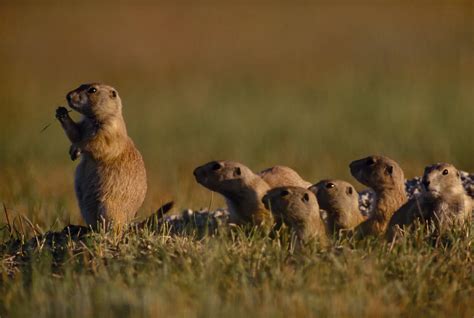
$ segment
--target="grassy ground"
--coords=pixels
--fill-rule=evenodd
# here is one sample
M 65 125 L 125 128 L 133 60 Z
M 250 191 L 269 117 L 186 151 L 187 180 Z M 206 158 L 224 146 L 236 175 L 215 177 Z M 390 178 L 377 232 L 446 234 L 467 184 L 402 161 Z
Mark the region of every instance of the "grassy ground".
M 64 94 L 84 82 L 99 81 L 114 85 L 122 96 L 128 131 L 145 157 L 149 179 L 149 193 L 139 216 L 147 215 L 167 200 L 176 200 L 178 208 L 208 207 L 212 195 L 194 182 L 191 171 L 198 165 L 213 159 L 241 160 L 256 171 L 278 163 L 292 166 L 312 183 L 327 177 L 345 179 L 355 184 L 346 167 L 351 160 L 373 153 L 387 154 L 400 162 L 408 177 L 421 174 L 425 165 L 446 160 L 467 171 L 474 171 L 474 146 L 472 137 L 474 93 L 474 10 L 471 2 L 453 4 L 449 2 L 409 4 L 402 1 L 366 2 L 362 5 L 264 3 L 253 5 L 208 3 L 204 5 L 152 3 L 43 2 L 1 2 L 0 8 L 0 197 L 12 218 L 24 215 L 41 230 L 59 230 L 69 223 L 82 223 L 72 188 L 74 166 L 67 156 L 68 142 L 54 118 L 54 108 L 65 103 Z M 211 315 L 360 315 L 448 315 L 473 317 L 468 302 L 473 299 L 472 237 L 460 238 L 449 248 L 435 248 L 420 242 L 394 250 L 377 241 L 361 247 L 291 256 L 286 247 L 262 238 L 207 238 L 202 241 L 138 233 L 120 241 L 101 235 L 78 247 L 68 245 L 59 269 L 50 265 L 54 258 L 46 248 L 36 251 L 9 275 L 11 258 L 2 253 L 1 315 L 16 316 L 33 315 L 121 314 L 206 316 Z M 222 200 L 213 196 L 212 207 L 223 206 Z M 4 228 L 2 244 L 9 239 Z
M 7 258 L 3 252 L 0 311 L 12 317 L 34 315 L 39 317 L 114 316 L 167 316 L 190 317 L 225 316 L 273 316 L 277 317 L 298 316 L 306 317 L 321 316 L 406 316 L 410 317 L 431 316 L 472 317 L 472 307 L 474 276 L 472 265 L 473 239 L 467 232 L 456 233 L 447 244 L 432 245 L 420 230 L 415 237 L 393 246 L 373 240 L 358 242 L 339 241 L 327 251 L 311 245 L 302 251 L 293 251 L 285 236 L 280 240 L 272 240 L 257 232 L 245 235 L 242 231 L 199 239 L 188 236 L 169 237 L 165 231 L 154 233 L 145 230 L 140 232 L 133 231 L 120 238 L 111 234 L 94 234 L 80 241 L 64 239 L 53 244 L 49 241 L 31 242 L 21 256 Z

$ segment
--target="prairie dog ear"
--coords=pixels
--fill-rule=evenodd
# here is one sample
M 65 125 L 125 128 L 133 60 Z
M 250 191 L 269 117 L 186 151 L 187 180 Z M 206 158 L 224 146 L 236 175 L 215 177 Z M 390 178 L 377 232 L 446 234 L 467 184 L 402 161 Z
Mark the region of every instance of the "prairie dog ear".
M 388 166 L 386 169 L 387 173 L 390 175 L 392 175 L 393 171 L 393 166 Z
M 308 202 L 309 201 L 309 197 L 308 193 L 304 193 L 303 198 L 302 197 L 303 202 Z
M 116 98 L 117 96 L 117 92 L 114 90 L 112 90 L 110 95 L 112 98 Z
M 241 170 L 240 167 L 236 167 L 234 170 L 234 176 L 241 176 L 242 172 L 241 174 Z
M 353 193 L 353 188 L 350 186 L 349 185 L 346 189 L 346 193 L 349 195 L 352 195 Z
M 316 184 L 309 186 L 308 189 L 309 190 L 312 192 L 316 195 L 317 195 L 318 191 L 318 185 Z

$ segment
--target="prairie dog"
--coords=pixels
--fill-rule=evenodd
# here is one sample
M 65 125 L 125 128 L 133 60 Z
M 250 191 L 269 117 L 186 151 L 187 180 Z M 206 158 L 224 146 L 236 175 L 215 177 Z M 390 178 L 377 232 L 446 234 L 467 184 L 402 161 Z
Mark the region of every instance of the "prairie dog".
M 358 193 L 350 183 L 340 180 L 330 179 L 328 180 L 323 180 L 314 185 L 309 188 L 316 195 L 320 208 L 326 211 L 327 215 L 326 222 L 328 230 L 328 234 L 332 236 L 339 234 L 340 230 L 346 230 L 354 228 L 365 220 L 359 210 Z
M 268 184 L 260 177 L 243 164 L 232 161 L 212 161 L 196 168 L 193 173 L 197 182 L 212 191 L 219 193 L 224 196 L 231 216 L 230 221 L 234 223 L 241 224 L 252 223 L 250 224 L 260 225 L 264 224 L 268 225 L 272 224 L 272 220 L 271 213 L 265 209 L 261 199 L 270 188 Z
M 404 184 L 405 180 L 403 171 L 399 165 L 393 160 L 387 157 L 374 155 L 351 162 L 350 167 L 351 173 L 354 178 L 364 185 L 373 189 L 376 195 L 375 207 L 371 216 L 365 221 L 355 228 L 355 232 L 356 236 L 379 235 L 385 233 L 386 228 L 394 212 L 400 208 L 407 200 Z
M 116 90 L 108 85 L 95 83 L 83 85 L 68 93 L 66 97 L 70 107 L 82 115 L 81 120 L 76 123 L 70 118 L 66 108 L 60 106 L 56 111 L 56 115 L 72 145 L 70 151 L 71 159 L 75 160 L 79 155 L 82 159 L 75 171 L 75 190 L 81 213 L 87 225 L 95 229 L 103 225 L 107 228 L 111 226 L 121 226 L 130 222 L 135 216 L 137 211 L 143 203 L 147 189 L 147 182 L 145 166 L 141 155 L 128 135 L 123 117 L 121 100 Z
M 289 187 L 280 187 L 272 189 L 263 197 L 262 201 L 267 209 L 271 211 L 276 216 L 282 219 L 285 224 L 294 232 L 299 240 L 304 243 L 316 239 L 325 245 L 327 242 L 327 236 L 324 223 L 321 218 L 318 202 L 314 193 L 307 189 L 300 187 L 287 186 Z
M 453 165 L 446 163 L 436 163 L 425 168 L 422 183 L 424 188 L 421 194 L 413 198 L 401 207 L 392 217 L 389 224 L 386 235 L 388 240 L 393 240 L 397 231 L 403 226 L 410 225 L 418 219 L 424 221 L 433 221 L 439 231 L 443 231 L 457 225 L 461 225 L 470 220 L 472 211 L 472 200 L 467 194 L 462 184 L 459 171 Z
M 258 173 L 258 174 L 271 188 L 285 186 L 297 186 L 307 188 L 311 186 L 311 184 L 303 179 L 296 171 L 291 168 L 284 166 L 277 165 L 266 169 Z

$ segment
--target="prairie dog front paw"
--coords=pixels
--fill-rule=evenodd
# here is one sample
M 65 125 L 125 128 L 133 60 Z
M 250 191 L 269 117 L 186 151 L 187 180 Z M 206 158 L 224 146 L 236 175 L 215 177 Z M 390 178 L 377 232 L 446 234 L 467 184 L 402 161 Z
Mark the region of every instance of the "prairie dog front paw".
M 71 160 L 74 161 L 81 155 L 81 148 L 80 150 L 79 146 L 73 144 L 73 145 L 70 146 L 69 153 Z
M 56 109 L 56 113 L 55 115 L 58 120 L 63 120 L 69 117 L 67 108 L 61 106 Z

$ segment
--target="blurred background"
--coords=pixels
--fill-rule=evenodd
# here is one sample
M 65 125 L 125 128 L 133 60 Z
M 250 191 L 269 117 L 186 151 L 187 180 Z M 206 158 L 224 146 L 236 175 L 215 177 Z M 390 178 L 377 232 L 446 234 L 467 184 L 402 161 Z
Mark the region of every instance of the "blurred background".
M 420 175 L 425 165 L 446 160 L 467 171 L 474 171 L 473 127 L 474 85 L 474 6 L 472 1 L 424 1 L 417 4 L 407 1 L 364 1 L 360 4 L 323 1 L 291 3 L 287 1 L 261 2 L 256 4 L 212 1 L 204 4 L 151 2 L 100 2 L 92 1 L 46 2 L 2 1 L 0 5 L 0 188 L 0 200 L 13 213 L 23 213 L 45 229 L 81 221 L 73 190 L 73 174 L 77 162 L 70 162 L 68 154 L 69 143 L 54 116 L 56 106 L 65 105 L 65 94 L 85 82 L 105 82 L 117 88 L 124 104 L 124 114 L 129 132 L 145 158 L 149 179 L 149 191 L 140 215 L 147 215 L 167 200 L 175 200 L 179 208 L 220 207 L 223 201 L 195 183 L 192 172 L 196 166 L 214 159 L 230 159 L 243 162 L 256 171 L 277 164 L 292 166 L 307 180 L 313 182 L 329 177 L 345 179 L 361 188 L 350 175 L 347 167 L 350 161 L 374 153 L 387 155 L 400 162 L 408 177 Z

